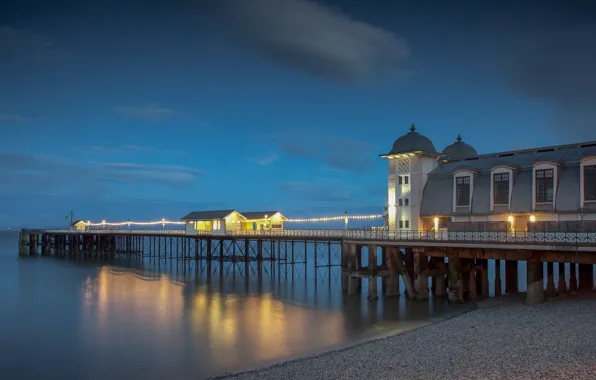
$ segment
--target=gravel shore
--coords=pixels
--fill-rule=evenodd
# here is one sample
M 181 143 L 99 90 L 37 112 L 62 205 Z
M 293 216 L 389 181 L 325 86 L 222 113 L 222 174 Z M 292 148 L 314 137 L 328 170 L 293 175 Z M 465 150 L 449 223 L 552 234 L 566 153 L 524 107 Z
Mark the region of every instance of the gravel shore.
M 596 379 L 596 298 L 592 297 L 571 297 L 533 306 L 525 305 L 518 297 L 493 299 L 480 303 L 478 309 L 454 318 L 398 335 L 362 344 L 357 346 L 230 376 L 224 378 L 244 380 L 253 379 L 480 379 Z

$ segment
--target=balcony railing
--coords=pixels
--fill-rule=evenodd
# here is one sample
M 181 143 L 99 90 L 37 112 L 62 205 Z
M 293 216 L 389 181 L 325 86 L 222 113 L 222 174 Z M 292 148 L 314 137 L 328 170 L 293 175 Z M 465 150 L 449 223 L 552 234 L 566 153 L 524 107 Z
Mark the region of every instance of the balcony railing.
M 437 231 L 417 231 L 405 230 L 399 231 L 350 229 L 346 230 L 340 229 L 290 229 L 288 230 L 229 230 L 224 233 L 219 233 L 212 231 L 196 231 L 196 235 L 200 236 L 227 237 L 261 237 L 318 238 L 327 238 L 333 240 L 347 239 L 351 240 L 390 241 L 413 241 L 454 243 L 531 244 L 580 245 L 596 246 L 596 232 L 580 232 L 576 233 L 568 232 L 459 232 Z M 186 235 L 186 230 L 103 230 L 96 229 L 87 231 L 61 230 L 45 230 L 45 232 L 60 233 L 84 233 L 158 235 Z

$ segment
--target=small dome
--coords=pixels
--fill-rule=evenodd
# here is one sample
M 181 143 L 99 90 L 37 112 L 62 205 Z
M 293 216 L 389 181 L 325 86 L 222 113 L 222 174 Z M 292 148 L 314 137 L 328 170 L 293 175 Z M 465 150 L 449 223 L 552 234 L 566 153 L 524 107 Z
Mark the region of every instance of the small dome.
M 434 146 L 430 139 L 416 132 L 416 128 L 413 123 L 411 127 L 409 133 L 400 137 L 395 141 L 391 150 L 387 155 L 400 154 L 414 152 L 420 152 L 432 154 L 438 154 Z
M 458 160 L 471 157 L 474 157 L 478 155 L 476 149 L 469 145 L 463 142 L 461 136 L 458 134 L 457 141 L 450 145 L 445 148 L 441 153 L 447 158 L 451 160 Z

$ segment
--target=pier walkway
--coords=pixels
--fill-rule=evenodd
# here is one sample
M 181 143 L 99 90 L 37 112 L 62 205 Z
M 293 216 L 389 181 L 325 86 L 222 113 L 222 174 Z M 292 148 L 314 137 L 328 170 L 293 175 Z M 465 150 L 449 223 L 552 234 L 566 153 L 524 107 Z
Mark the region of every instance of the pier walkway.
M 430 290 L 438 297 L 448 296 L 454 303 L 490 295 L 488 272 L 489 260 L 494 260 L 495 272 L 493 295 L 518 292 L 518 263 L 525 260 L 527 267 L 527 292 L 529 302 L 540 302 L 544 297 L 544 273 L 546 273 L 546 291 L 549 296 L 594 289 L 593 275 L 596 262 L 596 233 L 534 232 L 473 232 L 360 230 L 356 229 L 318 230 L 235 230 L 220 234 L 202 233 L 187 236 L 184 230 L 159 230 L 91 229 L 86 231 L 64 230 L 22 230 L 19 241 L 19 256 L 50 256 L 78 259 L 110 260 L 125 257 L 188 260 L 202 260 L 219 264 L 220 271 L 226 263 L 243 266 L 248 274 L 250 263 L 304 264 L 314 262 L 314 267 L 341 267 L 343 289 L 350 295 L 362 289 L 361 279 L 368 278 L 368 296 L 372 299 L 378 298 L 376 278 L 382 278 L 383 293 L 390 296 L 402 294 L 399 288 L 402 283 L 409 298 L 428 299 Z M 555 268 L 558 272 L 558 286 L 553 285 Z M 501 286 L 501 273 L 505 274 L 505 288 Z M 428 289 L 429 279 L 433 285 Z

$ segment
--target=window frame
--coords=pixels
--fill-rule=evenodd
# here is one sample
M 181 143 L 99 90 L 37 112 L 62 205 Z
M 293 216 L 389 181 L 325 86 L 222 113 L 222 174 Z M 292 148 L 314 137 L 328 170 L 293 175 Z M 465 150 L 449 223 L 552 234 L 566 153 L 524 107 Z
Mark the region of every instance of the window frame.
M 472 181 L 471 176 L 458 176 L 460 177 L 456 177 L 455 182 L 456 180 L 455 188 L 456 192 L 455 193 L 456 207 L 469 207 L 471 204 L 471 187 Z M 467 185 L 467 203 L 465 204 L 460 204 L 459 201 L 460 201 L 460 197 L 458 193 L 458 187 L 461 185 Z M 462 194 L 462 199 L 463 197 L 466 194 Z M 462 183 L 457 183 L 461 180 Z M 466 182 L 467 179 L 467 184 Z
M 554 190 L 555 186 L 555 172 L 554 168 L 545 168 L 541 169 L 534 170 L 535 192 L 534 196 L 536 200 L 536 204 L 550 204 L 554 202 L 555 192 Z M 546 186 L 542 195 L 544 197 L 539 199 L 539 193 L 540 189 L 539 184 L 539 173 L 545 176 L 540 177 L 541 183 L 550 182 L 550 197 L 548 196 L 549 190 Z M 546 175 L 550 173 L 550 177 Z M 550 181 L 547 180 L 550 179 Z
M 409 229 L 410 228 L 409 221 L 410 220 L 405 220 L 404 226 L 405 224 L 405 229 Z
M 458 209 L 463 209 L 461 208 L 467 207 L 470 214 L 472 211 L 472 206 L 474 194 L 475 184 L 475 178 L 478 173 L 476 170 L 464 168 L 460 168 L 453 171 L 453 188 L 452 209 L 453 213 L 457 213 Z M 457 179 L 461 177 L 470 177 L 470 183 L 469 200 L 468 205 L 464 205 L 460 206 L 457 205 Z
M 510 195 L 510 188 L 511 176 L 509 172 L 497 172 L 492 174 L 492 178 L 493 184 L 492 188 L 493 190 L 493 206 L 500 206 L 509 205 L 511 193 Z M 506 194 L 500 194 L 499 193 L 497 187 L 498 185 L 502 185 L 501 192 L 505 189 L 504 183 L 506 183 Z M 501 201 L 504 199 L 498 199 L 500 195 L 507 201 L 505 202 Z M 506 175 L 506 180 L 501 179 Z M 497 181 L 497 176 L 499 178 Z M 499 202 L 496 201 L 499 200 Z
M 409 207 L 409 198 L 404 198 L 404 207 Z
M 586 185 L 585 181 L 586 171 L 585 173 L 586 167 L 596 167 L 596 156 L 587 156 L 582 159 L 580 163 L 580 181 L 581 179 L 580 188 L 580 196 L 581 208 L 584 208 L 586 204 L 592 204 L 596 203 L 596 200 L 586 199 Z
M 398 222 L 399 226 L 399 229 L 403 229 L 403 220 L 399 220 L 399 224 Z
M 559 163 L 551 161 L 540 161 L 533 164 L 532 173 L 532 209 L 535 210 L 537 205 L 550 205 L 552 208 L 552 210 L 556 210 L 556 202 L 558 190 Z M 537 191 L 536 172 L 544 169 L 553 169 L 553 198 L 552 202 L 539 202 L 537 198 Z
M 592 165 L 587 165 L 583 166 L 583 172 L 582 174 L 584 178 L 583 185 L 582 183 L 584 190 L 584 202 L 596 202 L 596 164 Z M 590 174 L 595 177 L 593 178 L 592 179 L 593 183 L 592 184 L 593 187 L 591 197 L 590 199 L 587 198 L 586 193 L 587 183 L 586 179 L 586 175 L 587 169 L 591 169 L 592 173 Z

